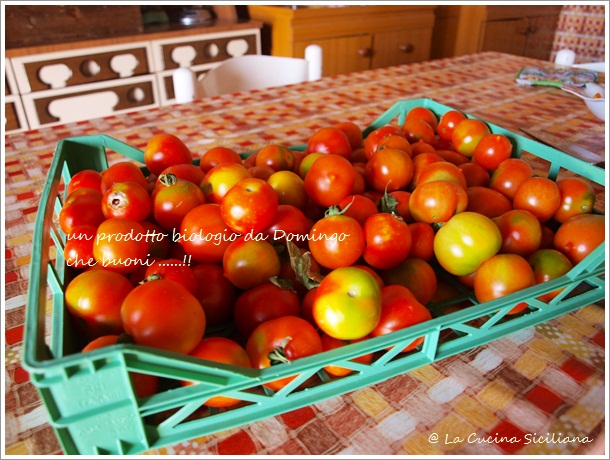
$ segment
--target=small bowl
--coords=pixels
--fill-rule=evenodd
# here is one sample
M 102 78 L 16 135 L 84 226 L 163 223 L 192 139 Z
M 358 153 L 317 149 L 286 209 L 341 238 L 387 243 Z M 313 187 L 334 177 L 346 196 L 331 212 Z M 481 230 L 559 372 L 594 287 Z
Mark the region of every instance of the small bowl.
M 585 93 L 588 98 L 584 100 L 585 104 L 593 114 L 594 116 L 603 121 L 605 121 L 605 92 L 604 87 L 599 85 L 588 83 L 585 87 Z M 594 96 L 598 95 L 597 98 Z M 601 97 L 598 96 L 601 94 Z

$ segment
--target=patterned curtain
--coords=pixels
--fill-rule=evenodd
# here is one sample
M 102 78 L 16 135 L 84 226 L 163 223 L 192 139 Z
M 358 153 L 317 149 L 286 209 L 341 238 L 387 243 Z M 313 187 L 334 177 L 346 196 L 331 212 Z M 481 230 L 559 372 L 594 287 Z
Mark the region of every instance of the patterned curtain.
M 605 5 L 564 5 L 560 14 L 554 38 L 550 61 L 554 62 L 557 51 L 568 48 L 576 53 L 575 63 L 594 62 L 605 62 Z

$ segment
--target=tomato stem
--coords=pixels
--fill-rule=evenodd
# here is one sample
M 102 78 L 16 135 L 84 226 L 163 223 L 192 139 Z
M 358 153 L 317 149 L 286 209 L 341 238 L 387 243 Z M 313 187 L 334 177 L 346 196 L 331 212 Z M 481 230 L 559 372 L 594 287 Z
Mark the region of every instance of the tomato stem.
M 285 364 L 292 362 L 287 358 L 285 348 L 290 340 L 293 338 L 288 336 L 284 339 L 280 345 L 276 347 L 268 354 L 268 358 L 270 361 L 270 365 Z
M 159 176 L 159 180 L 163 185 L 168 186 L 175 185 L 173 184 L 177 183 L 178 179 L 176 175 L 172 173 L 164 173 Z

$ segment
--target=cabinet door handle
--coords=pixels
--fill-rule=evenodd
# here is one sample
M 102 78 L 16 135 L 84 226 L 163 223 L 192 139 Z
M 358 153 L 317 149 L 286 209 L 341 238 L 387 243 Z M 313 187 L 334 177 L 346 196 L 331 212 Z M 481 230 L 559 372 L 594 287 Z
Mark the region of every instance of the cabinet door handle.
M 404 53 L 412 53 L 414 50 L 414 45 L 411 43 L 406 43 L 408 44 L 400 45 L 398 49 Z
M 372 48 L 362 48 L 357 51 L 357 52 L 360 56 L 365 57 L 370 57 L 373 55 L 373 51 Z

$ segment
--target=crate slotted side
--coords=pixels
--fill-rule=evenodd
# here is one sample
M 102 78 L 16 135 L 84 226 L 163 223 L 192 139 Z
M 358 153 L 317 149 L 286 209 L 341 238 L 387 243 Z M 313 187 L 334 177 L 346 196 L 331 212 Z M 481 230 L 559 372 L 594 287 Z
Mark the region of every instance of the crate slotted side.
M 85 354 L 79 353 L 75 334 L 64 306 L 63 293 L 68 280 L 62 253 L 65 237 L 52 220 L 61 207 L 60 181 L 67 184 L 71 176 L 83 169 L 103 170 L 108 167 L 107 150 L 144 164 L 142 151 L 104 135 L 65 139 L 59 142 L 43 193 L 35 227 L 27 306 L 23 364 L 40 394 L 62 447 L 67 454 L 133 454 L 243 425 L 365 387 L 489 342 L 514 332 L 543 322 L 605 298 L 605 242 L 563 277 L 488 302 L 478 303 L 472 292 L 441 270 L 436 272 L 460 292 L 455 297 L 429 305 L 434 319 L 397 332 L 262 370 L 256 370 L 221 364 L 136 345 L 124 344 L 99 349 Z M 515 147 L 514 157 L 525 151 L 550 162 L 548 177 L 555 179 L 562 168 L 605 186 L 604 170 L 488 123 L 492 132 L 507 135 Z M 365 136 L 374 129 L 393 122 L 401 124 L 410 109 L 417 106 L 428 107 L 439 116 L 452 108 L 427 98 L 397 102 L 364 131 Z M 164 389 L 151 397 L 139 399 L 134 393 L 129 373 L 143 373 L 160 376 L 165 383 Z M 208 409 L 203 403 L 217 394 L 242 400 L 231 409 Z M 330 377 L 323 368 L 329 365 L 339 365 L 355 371 L 344 377 Z M 263 384 L 293 375 L 295 379 L 275 394 Z M 45 312 L 49 291 L 53 309 L 50 341 L 45 330 Z M 564 290 L 548 304 L 538 300 L 540 296 L 560 288 Z M 515 316 L 507 314 L 518 302 L 526 302 L 530 307 Z M 374 355 L 373 363 L 366 365 L 349 360 L 370 353 Z M 420 336 L 424 338 L 423 345 L 407 353 L 400 352 Z M 199 385 L 181 386 L 180 380 L 196 381 Z

